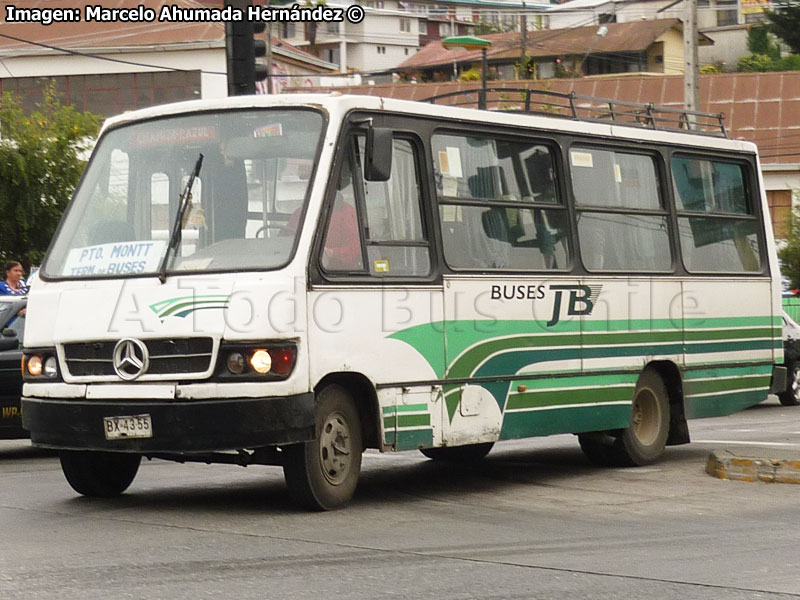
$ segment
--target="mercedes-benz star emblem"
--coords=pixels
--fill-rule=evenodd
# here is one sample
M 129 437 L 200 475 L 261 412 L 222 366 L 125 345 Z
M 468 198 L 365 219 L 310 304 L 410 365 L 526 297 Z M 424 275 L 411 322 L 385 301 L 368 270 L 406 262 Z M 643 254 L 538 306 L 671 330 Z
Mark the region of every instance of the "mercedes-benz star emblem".
M 147 348 L 143 342 L 137 339 L 130 338 L 126 338 L 119 341 L 114 348 L 113 359 L 113 364 L 115 371 L 120 378 L 127 381 L 134 380 L 147 371 L 149 364 L 149 354 Z

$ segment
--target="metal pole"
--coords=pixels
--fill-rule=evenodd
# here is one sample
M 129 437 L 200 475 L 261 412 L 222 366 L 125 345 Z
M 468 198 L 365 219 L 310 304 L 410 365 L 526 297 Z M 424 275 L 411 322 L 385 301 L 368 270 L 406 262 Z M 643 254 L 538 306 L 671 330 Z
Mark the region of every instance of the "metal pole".
M 689 111 L 699 110 L 698 59 L 697 39 L 698 35 L 697 26 L 697 0 L 684 0 L 685 4 L 684 43 L 684 86 L 685 92 L 684 101 L 685 109 Z
M 478 109 L 486 109 L 486 96 L 488 71 L 487 48 L 481 48 L 482 56 L 481 78 L 482 82 L 482 87 L 479 96 Z
M 265 59 L 267 71 L 266 83 L 267 87 L 267 94 L 271 95 L 274 93 L 273 86 L 273 67 L 272 44 L 272 22 L 268 21 L 266 24 L 266 50 Z M 265 6 L 270 7 L 270 0 L 265 0 Z
M 274 93 L 273 80 L 273 65 L 272 42 L 272 22 L 267 22 L 267 36 L 266 55 L 267 77 L 267 93 L 271 95 Z M 269 5 L 268 1 L 267 5 Z
M 525 2 L 522 2 L 523 11 L 520 17 L 521 33 L 521 53 L 520 66 L 520 79 L 528 79 L 526 50 L 527 42 L 527 17 L 525 13 Z

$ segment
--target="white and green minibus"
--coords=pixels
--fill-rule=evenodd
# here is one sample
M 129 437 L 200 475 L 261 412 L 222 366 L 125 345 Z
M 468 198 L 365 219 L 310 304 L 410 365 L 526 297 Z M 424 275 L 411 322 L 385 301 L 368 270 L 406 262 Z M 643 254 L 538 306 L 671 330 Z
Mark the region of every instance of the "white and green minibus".
M 499 441 L 572 432 L 591 462 L 640 466 L 656 460 L 668 445 L 689 442 L 688 419 L 729 414 L 760 402 L 786 382 L 781 339 L 780 278 L 755 145 L 725 138 L 723 126 L 700 132 L 692 114 L 659 120 L 651 106 L 623 110 L 612 103 L 595 116 L 555 109 L 494 111 L 336 94 L 257 96 L 181 103 L 135 111 L 108 120 L 30 293 L 24 358 L 23 420 L 35 446 L 58 449 L 66 479 L 79 494 L 110 497 L 131 485 L 143 457 L 185 461 L 280 465 L 296 501 L 315 510 L 341 507 L 355 494 L 363 450 L 418 450 L 433 460 L 479 460 Z

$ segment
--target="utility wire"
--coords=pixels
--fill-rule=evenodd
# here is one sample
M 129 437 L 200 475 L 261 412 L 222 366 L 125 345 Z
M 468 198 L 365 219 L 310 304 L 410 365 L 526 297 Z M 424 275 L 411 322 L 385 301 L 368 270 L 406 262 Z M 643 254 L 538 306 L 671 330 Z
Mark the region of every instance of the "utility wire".
M 156 69 L 178 72 L 188 72 L 197 71 L 194 69 L 182 69 L 174 67 L 168 67 L 160 65 L 149 64 L 103 56 L 91 53 L 87 53 L 34 41 L 28 40 L 7 34 L 0 33 L 0 37 L 60 52 L 67 54 L 111 62 Z M 226 73 L 201 70 L 201 72 L 208 74 L 226 75 Z

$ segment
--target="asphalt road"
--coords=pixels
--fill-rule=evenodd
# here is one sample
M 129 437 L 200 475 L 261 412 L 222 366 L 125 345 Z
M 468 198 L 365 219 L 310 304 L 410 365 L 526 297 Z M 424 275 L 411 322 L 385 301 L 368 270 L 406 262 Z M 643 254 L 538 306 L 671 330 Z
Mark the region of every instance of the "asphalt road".
M 633 469 L 602 469 L 588 465 L 572 435 L 501 444 L 478 466 L 452 468 L 433 463 L 415 452 L 390 455 L 367 452 L 357 497 L 347 509 L 328 513 L 306 513 L 291 505 L 279 468 L 146 462 L 128 492 L 114 501 L 89 499 L 75 495 L 64 480 L 56 457 L 31 448 L 28 442 L 0 441 L 0 599 L 221 599 L 420 598 L 440 600 L 542 598 L 595 599 L 617 598 L 702 599 L 800 598 L 800 485 L 719 480 L 703 472 L 708 452 L 719 448 L 800 456 L 800 408 L 785 408 L 773 400 L 731 417 L 690 422 L 693 444 L 669 449 L 658 465 Z

